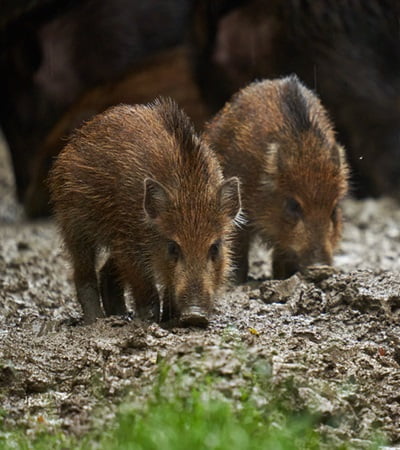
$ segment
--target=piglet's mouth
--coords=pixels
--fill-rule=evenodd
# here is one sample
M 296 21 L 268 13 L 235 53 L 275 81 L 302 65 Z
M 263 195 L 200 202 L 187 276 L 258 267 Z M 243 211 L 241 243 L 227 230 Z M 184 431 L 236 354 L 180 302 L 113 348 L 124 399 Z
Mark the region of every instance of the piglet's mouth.
M 208 314 L 206 310 L 200 307 L 196 306 L 189 306 L 182 311 L 180 315 L 180 324 L 183 326 L 194 326 L 203 328 L 207 327 L 209 323 Z

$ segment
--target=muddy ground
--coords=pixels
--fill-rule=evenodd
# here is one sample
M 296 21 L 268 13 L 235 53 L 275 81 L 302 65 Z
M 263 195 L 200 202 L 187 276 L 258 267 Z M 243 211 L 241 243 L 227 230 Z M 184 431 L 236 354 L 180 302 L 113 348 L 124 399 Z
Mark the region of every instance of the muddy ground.
M 254 369 L 263 372 L 278 386 L 291 379 L 295 404 L 322 414 L 319 426 L 333 446 L 349 438 L 356 449 L 367 446 L 376 429 L 382 430 L 391 444 L 400 444 L 400 206 L 390 199 L 357 201 L 348 199 L 344 204 L 346 220 L 343 242 L 335 260 L 335 270 L 320 269 L 283 281 L 270 281 L 269 253 L 258 247 L 253 250 L 252 281 L 246 285 L 226 292 L 218 299 L 214 316 L 208 329 L 164 329 L 155 324 L 147 325 L 134 320 L 128 322 L 119 318 L 106 319 L 86 328 L 79 325 L 81 313 L 74 297 L 69 266 L 62 252 L 54 224 L 50 221 L 26 222 L 14 199 L 8 157 L 1 147 L 0 156 L 0 403 L 5 429 L 21 426 L 33 434 L 38 428 L 59 429 L 79 435 L 110 420 L 120 402 L 134 394 L 137 402 L 146 397 L 158 372 L 160 358 L 172 367 L 184 366 L 194 381 L 198 373 L 215 373 L 219 378 L 213 389 L 234 400 Z M 262 404 L 265 393 L 259 390 L 251 394 Z

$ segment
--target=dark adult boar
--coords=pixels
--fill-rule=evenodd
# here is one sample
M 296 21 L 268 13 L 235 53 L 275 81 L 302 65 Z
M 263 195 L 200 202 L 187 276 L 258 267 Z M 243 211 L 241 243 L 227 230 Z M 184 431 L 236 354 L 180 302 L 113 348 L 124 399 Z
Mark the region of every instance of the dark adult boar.
M 243 283 L 247 278 L 249 245 L 253 237 L 258 234 L 269 245 L 273 247 L 273 276 L 281 279 L 314 264 L 331 264 L 333 251 L 340 238 L 342 222 L 339 202 L 346 192 L 348 171 L 343 148 L 336 142 L 333 130 L 327 114 L 317 97 L 293 76 L 281 79 L 255 82 L 238 93 L 208 125 L 204 134 L 205 139 L 218 153 L 226 176 L 238 176 L 242 184 L 242 205 L 248 222 L 238 235 L 235 246 L 236 280 Z
M 224 179 L 216 156 L 196 135 L 188 118 L 172 100 L 161 100 L 149 105 L 128 106 L 124 105 L 112 108 L 97 116 L 75 133 L 56 161 L 49 178 L 52 199 L 57 219 L 74 267 L 74 277 L 78 299 L 83 309 L 85 322 L 89 323 L 104 315 L 99 302 L 99 290 L 106 315 L 125 313 L 124 288 L 128 287 L 134 297 L 137 315 L 143 319 L 159 320 L 160 304 L 156 283 L 164 287 L 163 320 L 178 317 L 183 325 L 206 325 L 216 291 L 223 284 L 230 266 L 230 237 L 240 210 L 239 184 L 237 178 Z M 107 248 L 110 256 L 100 272 L 99 289 L 96 272 L 96 257 L 100 248 Z
M 49 133 L 36 153 L 34 162 L 30 165 L 32 174 L 30 183 L 25 195 L 24 205 L 26 214 L 30 217 L 36 217 L 47 214 L 49 210 L 49 196 L 48 187 L 45 180 L 54 159 L 65 145 L 66 139 L 74 129 L 80 126 L 86 121 L 110 107 L 123 103 L 133 104 L 146 103 L 156 96 L 171 97 L 186 111 L 196 127 L 201 127 L 209 116 L 193 79 L 187 52 L 184 48 L 177 48 L 148 59 L 143 63 L 117 82 L 113 81 L 99 86 L 86 92 L 81 98 L 70 107 Z
M 56 123 L 82 95 L 96 86 L 115 82 L 147 61 L 183 43 L 191 6 L 191 0 L 69 0 L 19 0 L 15 2 L 0 2 L 0 126 L 9 147 L 19 201 L 26 204 L 26 195 L 35 174 L 37 153 L 41 152 L 47 135 Z M 165 93 L 153 82 L 153 89 L 145 102 Z M 28 203 L 26 213 L 32 217 L 44 213 L 32 209 Z M 155 67 L 151 76 L 155 79 L 159 76 Z M 144 90 L 141 82 L 137 87 L 139 94 Z M 77 112 L 76 123 L 82 118 Z M 131 103 L 128 97 L 123 103 Z M 130 93 L 135 89 L 131 86 Z
M 309 86 L 314 87 L 331 116 L 337 129 L 340 141 L 344 144 L 352 170 L 354 193 L 363 196 L 391 195 L 400 198 L 400 49 L 399 29 L 400 2 L 396 0 L 351 0 L 347 1 L 323 0 L 200 0 L 196 3 L 195 21 L 193 29 L 196 58 L 196 71 L 204 97 L 218 111 L 234 92 L 256 79 L 274 78 L 295 73 Z

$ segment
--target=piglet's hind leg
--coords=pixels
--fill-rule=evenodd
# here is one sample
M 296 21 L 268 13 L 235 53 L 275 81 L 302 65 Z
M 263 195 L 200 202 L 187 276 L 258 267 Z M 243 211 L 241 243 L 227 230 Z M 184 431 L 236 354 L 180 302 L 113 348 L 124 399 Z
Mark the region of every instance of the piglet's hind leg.
M 103 307 L 107 316 L 114 315 L 125 315 L 127 312 L 124 296 L 124 288 L 119 276 L 118 275 L 118 270 L 114 260 L 110 257 L 100 271 L 100 288 Z

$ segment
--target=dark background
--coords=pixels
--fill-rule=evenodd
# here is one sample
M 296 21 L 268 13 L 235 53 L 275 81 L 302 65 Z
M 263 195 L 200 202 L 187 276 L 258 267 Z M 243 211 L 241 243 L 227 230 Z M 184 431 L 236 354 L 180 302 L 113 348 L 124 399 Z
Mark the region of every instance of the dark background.
M 2 2 L 0 17 L 0 124 L 11 154 L 18 198 L 29 217 L 35 217 L 49 213 L 45 179 L 54 157 L 65 143 L 66 136 L 84 120 L 114 104 L 152 101 L 158 95 L 173 96 L 192 118 L 198 129 L 239 89 L 255 79 L 280 77 L 295 72 L 306 85 L 315 90 L 330 113 L 338 133 L 338 140 L 345 145 L 352 170 L 352 193 L 358 196 L 400 195 L 400 2 L 396 0 L 141 0 L 68 0 L 10 0 Z

